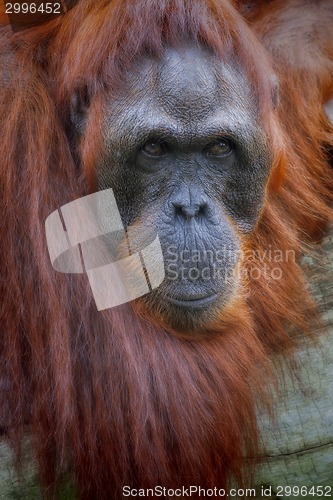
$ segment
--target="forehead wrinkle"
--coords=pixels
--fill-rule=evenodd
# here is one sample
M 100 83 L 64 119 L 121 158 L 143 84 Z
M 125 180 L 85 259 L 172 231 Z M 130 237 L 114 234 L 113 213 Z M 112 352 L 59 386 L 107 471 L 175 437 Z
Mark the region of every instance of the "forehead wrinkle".
M 116 128 L 134 134 L 145 134 L 148 129 L 166 131 L 166 134 L 185 136 L 207 135 L 207 129 L 244 135 L 250 123 L 253 132 L 257 128 L 255 110 L 250 98 L 248 85 L 241 72 L 236 70 L 227 63 L 222 62 L 203 50 L 190 50 L 188 55 L 173 50 L 168 52 L 165 58 L 161 60 L 144 57 L 129 74 L 127 82 L 116 102 L 111 103 L 108 124 L 118 136 Z M 186 72 L 194 75 L 190 80 Z M 196 59 L 193 66 L 194 55 Z
M 206 130 L 226 132 L 230 132 L 232 134 L 242 136 L 246 135 L 251 136 L 260 128 L 260 126 L 253 117 L 249 110 L 245 108 L 240 109 L 237 105 L 231 105 L 226 108 L 222 107 L 215 112 L 214 115 L 209 116 L 202 124 L 202 125 Z
M 119 139 L 129 137 L 135 137 L 137 141 L 143 140 L 156 131 L 159 135 L 176 137 L 181 133 L 179 121 L 169 114 L 164 112 L 162 108 L 156 107 L 156 103 L 150 98 L 146 97 L 145 99 L 141 100 L 139 105 L 133 107 L 129 106 L 124 107 L 119 115 L 111 114 L 109 119 L 108 134 L 114 138 L 119 137 Z
M 208 115 L 214 110 L 215 104 L 218 97 L 218 83 L 212 72 L 200 71 L 196 68 L 183 66 L 183 60 L 177 60 L 170 69 L 168 62 L 164 62 L 164 67 L 160 74 L 155 88 L 157 101 L 171 115 L 176 116 L 181 121 L 194 119 L 198 116 Z
M 170 137 L 191 143 L 197 139 L 213 137 L 225 134 L 229 134 L 239 138 L 249 137 L 257 134 L 259 126 L 251 116 L 250 110 L 244 107 L 240 108 L 235 104 L 215 107 L 214 112 L 203 116 L 191 115 L 188 109 L 175 110 L 160 102 L 156 101 L 154 97 L 146 95 L 136 106 L 119 106 L 117 113 L 110 113 L 107 130 L 114 137 L 125 137 L 134 136 L 138 142 L 155 134 L 158 138 Z

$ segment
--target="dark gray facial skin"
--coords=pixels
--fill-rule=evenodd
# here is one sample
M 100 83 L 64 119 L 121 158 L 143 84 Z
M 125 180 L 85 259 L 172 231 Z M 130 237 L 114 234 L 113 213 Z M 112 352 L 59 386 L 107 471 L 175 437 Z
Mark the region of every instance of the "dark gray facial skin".
M 179 330 L 201 329 L 236 293 L 238 282 L 237 277 L 232 277 L 240 255 L 240 234 L 250 234 L 258 219 L 263 203 L 265 189 L 271 165 L 267 136 L 258 119 L 256 105 L 245 76 L 237 67 L 217 59 L 206 49 L 189 46 L 180 50 L 168 49 L 162 60 L 147 58 L 136 63 L 119 95 L 110 97 L 106 110 L 103 158 L 96 171 L 99 190 L 113 188 L 125 227 L 135 225 L 135 237 L 137 248 L 146 246 L 157 232 L 159 236 L 164 257 L 166 274 L 163 284 L 145 298 L 151 309 L 160 311 L 170 326 Z M 74 108 L 71 113 L 78 132 L 83 131 L 85 117 Z

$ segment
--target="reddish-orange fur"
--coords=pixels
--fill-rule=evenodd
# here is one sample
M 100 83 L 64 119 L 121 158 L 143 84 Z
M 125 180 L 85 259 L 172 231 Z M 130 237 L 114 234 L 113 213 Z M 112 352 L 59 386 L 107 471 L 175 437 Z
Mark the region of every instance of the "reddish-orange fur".
M 282 280 L 244 280 L 244 288 L 233 307 L 224 312 L 211 328 L 211 336 L 192 341 L 171 334 L 139 314 L 129 305 L 97 313 L 85 277 L 56 274 L 48 259 L 44 230 L 45 217 L 63 204 L 86 194 L 93 184 L 94 167 L 100 146 L 100 119 L 106 92 L 116 92 L 130 63 L 146 51 L 162 55 L 165 44 L 178 45 L 188 37 L 209 44 L 221 59 L 237 54 L 249 74 L 274 152 L 274 166 L 267 190 L 266 204 L 253 235 L 242 244 L 246 250 L 290 249 L 299 257 L 303 245 L 319 237 L 331 215 L 333 179 L 325 146 L 332 146 L 332 128 L 321 109 L 325 100 L 333 94 L 332 74 L 324 63 L 307 69 L 287 60 L 266 28 L 278 8 L 287 10 L 288 2 L 263 2 L 249 14 L 250 29 L 229 2 L 217 0 L 93 0 L 82 0 L 64 17 L 44 25 L 12 35 L 5 27 L 1 39 L 1 57 L 4 67 L 1 96 L 0 248 L 1 266 L 0 342 L 1 418 L 9 436 L 19 443 L 23 434 L 30 433 L 42 483 L 46 487 L 54 485 L 64 471 L 72 471 L 81 499 L 120 499 L 122 486 L 144 487 L 190 485 L 225 487 L 232 476 L 240 482 L 247 481 L 245 456 L 255 457 L 258 446 L 256 415 L 257 401 L 270 401 L 266 386 L 271 354 L 293 347 L 286 325 L 300 326 L 306 332 L 310 302 L 303 275 L 296 261 L 281 262 Z M 81 146 L 84 171 L 80 177 L 74 164 L 65 132 L 68 122 L 68 107 L 72 91 L 86 86 L 93 97 L 87 134 Z M 274 112 L 267 80 L 273 63 L 281 83 L 279 108 Z M 327 41 L 322 44 L 323 61 L 332 63 L 332 50 Z M 269 57 L 253 33 L 257 32 L 273 56 Z M 243 267 L 249 271 L 254 262 L 246 259 Z

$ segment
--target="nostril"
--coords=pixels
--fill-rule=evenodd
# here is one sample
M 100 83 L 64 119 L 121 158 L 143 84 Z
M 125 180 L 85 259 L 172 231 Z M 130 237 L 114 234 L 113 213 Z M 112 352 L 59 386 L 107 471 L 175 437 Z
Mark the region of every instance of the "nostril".
M 180 216 L 184 215 L 183 214 L 183 206 L 181 204 L 177 203 L 173 203 L 175 210 L 175 215 Z
M 200 205 L 198 211 L 197 215 L 202 216 L 207 216 L 208 208 L 208 204 L 206 203 L 204 203 Z
M 203 204 L 187 205 L 180 203 L 173 203 L 175 210 L 175 215 L 187 218 L 191 218 L 199 216 L 205 216 L 207 213 L 207 204 L 205 203 Z

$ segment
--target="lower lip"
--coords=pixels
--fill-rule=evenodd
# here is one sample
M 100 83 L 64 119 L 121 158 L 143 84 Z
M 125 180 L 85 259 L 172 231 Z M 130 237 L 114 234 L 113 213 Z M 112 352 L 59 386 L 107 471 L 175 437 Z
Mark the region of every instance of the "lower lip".
M 219 295 L 215 294 L 210 296 L 198 299 L 188 300 L 184 300 L 172 298 L 168 297 L 168 301 L 174 304 L 182 307 L 193 308 L 203 307 L 207 306 L 211 304 L 217 300 L 218 296 Z

